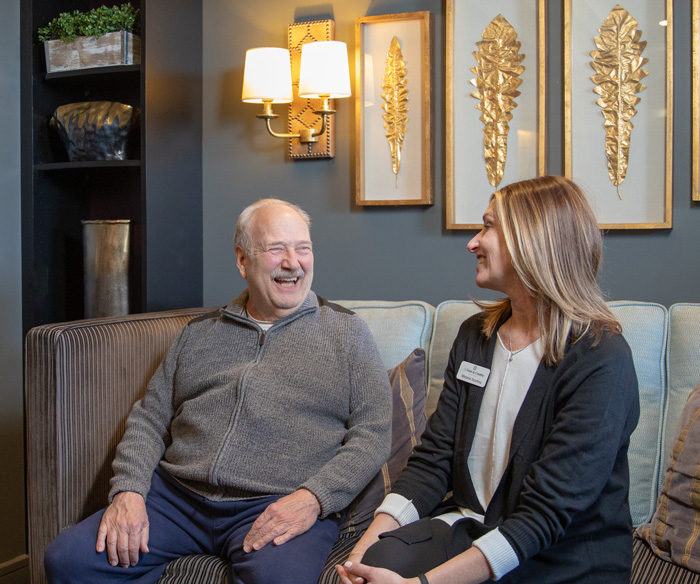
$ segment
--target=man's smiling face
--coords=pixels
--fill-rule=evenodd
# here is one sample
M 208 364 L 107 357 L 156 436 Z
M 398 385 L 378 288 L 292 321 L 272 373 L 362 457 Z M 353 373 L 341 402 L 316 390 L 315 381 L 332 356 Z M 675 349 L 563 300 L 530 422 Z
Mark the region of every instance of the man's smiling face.
M 247 310 L 252 317 L 259 320 L 276 321 L 295 312 L 304 301 L 310 290 L 313 277 L 313 253 L 308 225 L 300 215 L 292 208 L 282 205 L 273 204 L 259 208 L 251 218 L 250 234 L 253 245 L 250 255 L 240 247 L 236 248 L 237 266 L 242 276 L 247 280 L 249 295 Z

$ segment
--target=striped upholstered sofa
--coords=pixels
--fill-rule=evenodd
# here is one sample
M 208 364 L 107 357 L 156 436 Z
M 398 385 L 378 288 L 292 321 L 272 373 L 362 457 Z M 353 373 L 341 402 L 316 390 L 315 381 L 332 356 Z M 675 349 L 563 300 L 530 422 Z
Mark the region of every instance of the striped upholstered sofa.
M 164 312 L 87 320 L 41 326 L 31 330 L 26 338 L 26 389 L 30 574 L 32 584 L 44 582 L 43 553 L 53 537 L 105 504 L 114 452 L 133 402 L 139 398 L 179 327 L 208 309 L 184 309 Z M 656 304 L 620 300 L 609 304 L 624 326 L 624 334 L 632 349 L 640 385 L 641 419 L 634 434 L 629 455 L 631 474 L 630 500 L 634 525 L 646 524 L 653 515 L 675 426 L 687 397 L 700 380 L 700 304 L 677 304 L 667 308 Z M 478 309 L 469 301 L 447 301 L 435 307 L 423 302 L 339 301 L 365 318 L 372 330 L 387 368 L 393 368 L 418 346 L 426 352 L 427 416 L 435 407 L 449 350 L 460 323 Z M 228 568 L 224 562 L 211 556 L 189 556 L 170 563 L 159 584 L 225 584 Z M 700 575 L 657 558 L 643 541 L 636 540 L 633 583 L 667 583 L 700 584 Z M 321 581 L 333 582 L 332 564 L 343 559 L 360 533 L 351 529 L 339 537 Z

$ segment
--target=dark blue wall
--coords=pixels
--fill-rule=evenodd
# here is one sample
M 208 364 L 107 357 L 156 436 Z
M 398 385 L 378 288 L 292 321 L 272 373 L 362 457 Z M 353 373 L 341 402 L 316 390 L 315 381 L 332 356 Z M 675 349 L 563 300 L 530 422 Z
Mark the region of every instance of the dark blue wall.
M 489 296 L 473 284 L 475 261 L 464 247 L 474 232 L 445 230 L 445 147 L 444 142 L 445 12 L 442 0 L 347 0 L 323 4 L 262 0 L 252 3 L 212 0 L 204 4 L 204 287 L 205 304 L 224 303 L 244 286 L 235 269 L 231 239 L 237 213 L 247 204 L 264 195 L 293 199 L 309 211 L 314 221 L 313 233 L 316 262 L 315 290 L 328 298 L 389 299 L 423 299 L 434 304 L 446 299 Z M 336 100 L 338 130 L 335 159 L 292 162 L 287 159 L 283 142 L 263 134 L 262 122 L 255 118 L 259 106 L 240 102 L 245 49 L 257 46 L 286 46 L 286 26 L 296 20 L 335 18 L 337 39 L 347 42 L 350 54 L 354 55 L 355 17 L 425 10 L 433 12 L 435 64 L 432 79 L 435 98 L 435 206 L 428 208 L 361 208 L 354 206 L 355 100 Z M 611 299 L 635 299 L 670 304 L 680 301 L 700 301 L 700 274 L 697 251 L 700 247 L 700 209 L 691 202 L 690 185 L 690 73 L 690 3 L 675 1 L 674 195 L 673 230 L 610 232 L 605 237 L 606 250 L 601 282 Z M 560 2 L 549 2 L 549 94 L 549 172 L 561 173 L 562 12 Z M 278 124 L 284 124 L 285 108 L 280 108 Z M 351 74 L 354 78 L 354 62 L 351 58 Z
M 20 95 L 20 28 L 19 24 L 20 0 L 5 0 L 0 9 L 0 120 L 0 196 L 2 200 L 0 215 L 0 303 L 2 315 L 0 330 L 0 446 L 0 515 L 3 519 L 0 531 L 0 582 L 10 584 L 28 581 L 28 574 L 25 537 L 24 488 L 24 421 L 22 371 L 21 239 L 20 228 Z
M 449 231 L 444 228 L 445 191 L 444 158 L 444 60 L 445 18 L 443 0 L 346 0 L 325 4 L 271 0 L 248 2 L 209 0 L 204 4 L 203 120 L 204 304 L 224 303 L 245 284 L 236 273 L 231 240 L 236 216 L 245 205 L 262 196 L 281 196 L 297 201 L 312 214 L 316 260 L 315 290 L 329 298 L 424 299 L 434 304 L 450 298 L 485 297 L 473 283 L 475 262 L 464 249 L 473 232 Z M 261 122 L 255 118 L 257 107 L 239 102 L 245 49 L 263 45 L 286 46 L 286 27 L 292 21 L 334 17 L 337 37 L 354 50 L 354 23 L 357 16 L 428 10 L 434 13 L 435 68 L 432 79 L 435 96 L 435 206 L 428 208 L 357 208 L 353 202 L 355 130 L 354 101 L 338 101 L 336 158 L 332 160 L 289 162 L 281 142 L 261 133 Z M 0 443 L 4 445 L 0 467 L 0 509 L 5 520 L 0 532 L 0 564 L 25 562 L 23 498 L 23 428 L 20 243 L 19 106 L 19 0 L 6 0 L 0 9 L 0 164 L 0 191 L 3 200 L 0 216 L 0 295 L 3 316 L 0 331 L 0 398 L 4 404 L 0 420 Z M 601 281 L 612 299 L 636 299 L 670 304 L 681 301 L 700 301 L 700 208 L 690 200 L 691 133 L 691 25 L 690 2 L 674 1 L 675 20 L 674 97 L 674 197 L 672 230 L 612 232 L 606 235 L 606 255 Z M 561 3 L 549 2 L 550 35 L 550 172 L 562 171 L 561 152 L 554 145 L 561 143 Z M 0 577 L 1 581 L 24 582 L 26 569 Z M 179 221 L 200 220 L 185 216 Z

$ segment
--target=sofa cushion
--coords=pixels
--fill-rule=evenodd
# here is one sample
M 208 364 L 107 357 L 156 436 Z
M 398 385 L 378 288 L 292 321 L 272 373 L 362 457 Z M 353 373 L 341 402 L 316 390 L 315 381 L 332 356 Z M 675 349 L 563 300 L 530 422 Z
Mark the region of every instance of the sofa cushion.
M 156 584 L 189 584 L 193 583 L 202 584 L 227 584 L 227 576 L 228 562 L 216 556 L 208 555 L 191 555 L 181 557 L 168 563 L 163 573 Z
M 358 531 L 356 532 L 349 532 L 341 534 L 336 541 L 328 557 L 324 568 L 318 580 L 318 584 L 339 584 L 339 578 L 336 571 L 335 566 L 344 564 L 347 560 L 352 550 L 361 537 L 364 531 Z
M 388 372 L 392 388 L 393 408 L 391 451 L 389 459 L 382 467 L 380 471 L 356 498 L 345 512 L 340 528 L 341 534 L 365 529 L 372 521 L 375 509 L 378 507 L 405 465 L 414 447 L 418 442 L 425 427 L 425 401 L 426 397 L 425 378 L 425 350 L 417 348 L 401 363 Z
M 650 522 L 637 528 L 636 535 L 645 540 L 655 554 L 660 558 L 700 573 L 700 396 L 700 384 L 691 393 L 680 416 L 661 491 L 658 498 L 656 510 Z
M 700 379 L 700 319 L 700 304 L 686 303 L 679 303 L 671 306 L 669 310 L 668 343 L 668 393 L 666 410 L 665 441 L 663 462 L 668 461 L 669 452 L 674 442 L 674 435 L 680 414 L 684 407 L 689 395 Z M 665 470 L 662 465 L 661 471 Z
M 353 311 L 363 318 L 368 325 L 377 345 L 386 369 L 394 368 L 414 349 L 418 347 L 423 348 L 427 353 L 432 336 L 434 307 L 426 302 L 418 301 L 371 301 L 335 300 L 335 302 Z
M 628 455 L 630 471 L 630 493 L 629 498 L 632 521 L 635 526 L 645 523 L 650 519 L 655 507 L 663 461 L 661 449 L 663 430 L 666 376 L 667 309 L 660 304 L 632 301 L 614 301 L 607 304 L 622 325 L 623 334 L 631 349 L 639 387 L 640 415 L 638 425 L 631 437 Z
M 636 537 L 633 546 L 633 561 L 631 573 L 630 584 L 700 584 L 700 574 L 693 572 L 675 564 L 663 560 L 657 557 L 645 541 Z
M 213 555 L 192 555 L 181 557 L 170 562 L 166 567 L 157 584 L 241 584 L 232 568 L 227 561 Z M 324 568 L 318 580 L 318 584 L 338 584 L 337 574 L 334 566 L 345 562 L 354 546 L 364 532 L 351 532 L 339 535 L 328 557 Z

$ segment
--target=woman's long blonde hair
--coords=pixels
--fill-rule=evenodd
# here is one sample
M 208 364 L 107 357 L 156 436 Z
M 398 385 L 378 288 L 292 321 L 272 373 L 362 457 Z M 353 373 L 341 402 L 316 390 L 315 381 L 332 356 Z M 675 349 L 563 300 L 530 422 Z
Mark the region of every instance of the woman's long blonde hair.
M 562 361 L 569 335 L 574 343 L 587 333 L 593 335 L 594 343 L 598 343 L 605 332 L 621 333 L 621 326 L 607 306 L 596 279 L 602 258 L 602 239 L 594 214 L 581 189 L 571 181 L 561 176 L 544 176 L 533 179 L 512 183 L 492 195 L 494 213 L 502 228 L 513 266 L 526 290 L 533 298 L 544 349 L 543 361 L 550 366 Z M 511 313 L 510 299 L 504 298 L 495 302 L 478 302 L 486 314 L 483 330 L 488 337 L 492 336 L 501 320 Z

